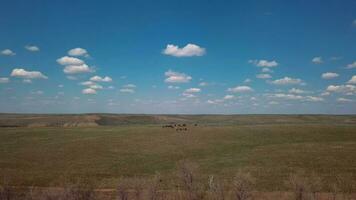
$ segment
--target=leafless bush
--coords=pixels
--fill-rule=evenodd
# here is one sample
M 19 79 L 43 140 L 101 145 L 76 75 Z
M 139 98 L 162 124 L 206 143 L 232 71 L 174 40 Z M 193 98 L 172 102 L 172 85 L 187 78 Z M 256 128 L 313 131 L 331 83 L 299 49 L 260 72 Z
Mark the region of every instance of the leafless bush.
M 300 171 L 296 172 L 298 173 L 292 174 L 291 174 L 287 183 L 287 184 L 292 191 L 294 199 L 297 200 L 305 200 L 309 199 L 309 188 L 308 181 L 305 177 L 303 173 Z
M 252 199 L 253 196 L 252 191 L 252 190 L 254 186 L 254 180 L 250 174 L 251 173 L 245 173 L 241 171 L 239 171 L 235 176 L 233 180 L 233 186 L 232 184 L 233 190 L 233 199 L 238 200 L 245 200 Z
M 311 198 L 314 200 L 316 200 L 318 199 L 318 195 L 322 190 L 322 181 L 320 177 L 315 174 L 313 174 L 309 177 L 308 181 L 309 189 L 311 194 Z
M 210 176 L 209 179 L 209 199 L 214 200 L 225 200 L 226 198 L 224 183 L 219 180 L 213 176 Z
M 205 193 L 205 189 L 203 184 L 199 184 L 196 174 L 197 174 L 197 166 L 194 164 L 186 161 L 182 161 L 178 166 L 178 176 L 181 181 L 182 187 L 186 195 L 185 195 L 187 200 L 197 200 L 204 199 Z
M 161 177 L 159 173 L 155 173 L 157 174 L 153 177 L 153 179 L 148 182 L 147 195 L 145 199 L 150 200 L 158 200 L 159 198 L 159 191 L 160 185 L 162 181 Z
M 0 184 L 0 200 L 10 200 L 14 197 L 14 193 L 13 190 L 9 184 L 9 182 L 4 178 Z

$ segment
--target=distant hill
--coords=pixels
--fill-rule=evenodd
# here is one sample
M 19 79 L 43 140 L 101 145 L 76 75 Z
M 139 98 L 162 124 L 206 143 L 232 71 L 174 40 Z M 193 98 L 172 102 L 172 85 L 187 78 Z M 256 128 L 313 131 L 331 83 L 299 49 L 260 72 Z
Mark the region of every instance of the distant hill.
M 273 124 L 291 124 L 302 123 L 345 124 L 356 124 L 356 115 L 153 115 L 119 114 L 39 114 L 0 114 L 0 127 L 82 127 L 105 126 L 136 125 L 134 124 L 155 125 L 174 123 L 197 123 L 203 125 L 230 125 Z

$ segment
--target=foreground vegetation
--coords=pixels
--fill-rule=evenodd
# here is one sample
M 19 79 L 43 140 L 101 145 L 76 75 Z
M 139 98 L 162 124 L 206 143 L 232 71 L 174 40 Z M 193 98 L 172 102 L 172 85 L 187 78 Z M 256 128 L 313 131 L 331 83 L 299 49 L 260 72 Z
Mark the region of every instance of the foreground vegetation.
M 355 117 L 334 117 L 322 116 L 319 123 L 316 116 L 311 116 L 308 122 L 308 116 L 286 118 L 275 116 L 259 117 L 253 116 L 237 119 L 228 116 L 216 120 L 222 123 L 214 123 L 213 118 L 202 116 L 193 120 L 198 126 L 192 126 L 193 118 L 188 121 L 188 130 L 181 132 L 168 128 L 163 128 L 158 124 L 148 124 L 142 125 L 135 123 L 117 126 L 79 127 L 17 127 L 0 129 L 0 175 L 3 191 L 21 190 L 27 194 L 48 195 L 58 194 L 63 199 L 70 199 L 62 196 L 78 192 L 89 192 L 93 197 L 105 199 L 101 193 L 107 194 L 109 199 L 119 195 L 124 190 L 132 199 L 137 187 L 147 196 L 154 185 L 155 181 L 159 180 L 156 189 L 161 199 L 167 199 L 166 195 L 179 199 L 187 199 L 186 195 L 191 192 L 198 196 L 191 199 L 213 198 L 213 193 L 224 192 L 225 199 L 236 199 L 236 182 L 242 177 L 249 180 L 249 190 L 257 199 L 260 194 L 274 199 L 292 198 L 295 190 L 304 193 L 303 198 L 311 198 L 317 189 L 319 199 L 325 195 L 332 200 L 334 194 L 338 194 L 337 198 L 342 198 L 346 194 L 350 197 L 355 192 L 354 183 L 356 179 L 356 125 L 352 123 Z M 196 167 L 188 167 L 195 177 L 193 189 L 182 184 L 182 162 Z M 28 193 L 28 187 L 35 189 Z M 188 116 L 182 121 L 187 122 Z M 134 117 L 136 123 L 138 118 Z

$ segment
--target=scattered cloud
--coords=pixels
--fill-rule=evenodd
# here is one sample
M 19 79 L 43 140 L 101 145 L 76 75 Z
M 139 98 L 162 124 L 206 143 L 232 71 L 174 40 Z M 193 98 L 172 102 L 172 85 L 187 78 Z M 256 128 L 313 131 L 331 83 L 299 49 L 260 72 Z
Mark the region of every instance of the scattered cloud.
M 273 94 L 268 96 L 272 98 L 277 98 L 285 100 L 296 100 L 312 102 L 318 102 L 323 101 L 325 100 L 321 97 L 311 96 L 304 96 L 300 95 L 292 94 L 276 93 L 278 94 Z
M 348 103 L 353 102 L 353 100 L 346 98 L 341 98 L 343 97 L 339 98 L 338 97 L 337 102 L 342 103 Z
M 258 74 L 257 73 L 256 78 L 261 79 L 269 79 L 273 77 L 269 74 Z
M 329 85 L 326 90 L 328 92 L 342 93 L 347 95 L 351 95 L 356 94 L 356 86 L 352 85 Z
M 127 84 L 122 86 L 124 88 L 136 88 L 137 86 L 133 84 Z
M 25 49 L 29 51 L 34 52 L 40 51 L 39 47 L 38 47 L 34 45 L 27 45 L 26 44 Z
M 9 82 L 9 78 L 4 77 L 0 77 L 0 83 L 8 83 Z
M 27 79 L 47 79 L 49 78 L 40 72 L 38 71 L 27 71 L 23 69 L 19 68 L 15 68 L 15 70 L 14 68 L 11 74 L 12 77 L 15 77 Z
M 249 60 L 248 62 L 255 65 L 259 67 L 265 67 L 263 68 L 272 67 L 276 67 L 280 64 L 274 60 L 270 61 L 266 60 Z
M 91 81 L 102 82 L 111 82 L 112 80 L 112 78 L 108 76 L 103 77 L 105 78 L 98 76 L 94 76 L 90 78 Z
M 325 73 L 324 73 L 320 76 L 324 79 L 333 79 L 338 77 L 339 75 L 339 74 L 331 72 L 327 72 Z
M 210 84 L 206 82 L 203 82 L 199 83 L 199 85 L 200 86 L 204 87 L 209 85 Z
M 80 85 L 87 86 L 94 85 L 95 83 L 91 81 L 83 81 L 85 82 L 81 82 Z
M 264 73 L 274 73 L 272 72 L 274 71 L 269 68 L 265 68 L 267 67 L 261 69 L 263 70 L 260 70 Z
M 201 89 L 199 88 L 188 88 L 190 89 L 186 89 L 185 92 L 186 93 L 197 93 L 201 92 Z
M 180 89 L 180 87 L 178 86 L 169 85 L 168 88 L 169 89 Z
M 168 44 L 164 50 L 162 52 L 163 54 L 178 57 L 186 57 L 199 56 L 203 56 L 206 52 L 207 51 L 203 48 L 197 45 L 189 43 L 185 47 L 181 48 L 180 48 L 177 46 L 172 44 Z
M 130 88 L 123 88 L 119 90 L 121 91 L 119 92 L 124 93 L 135 93 L 135 90 Z
M 165 82 L 170 83 L 186 83 L 191 82 L 189 81 L 193 78 L 192 77 L 183 73 L 175 72 L 170 70 L 166 72 L 165 71 L 165 75 L 167 78 L 166 77 Z
M 275 80 L 270 82 L 271 83 L 275 85 L 293 85 L 304 84 L 302 80 L 297 78 L 283 77 L 285 78 Z
M 87 73 L 90 73 L 95 71 L 95 70 L 91 68 L 86 64 L 81 64 L 83 65 L 69 65 L 65 66 L 65 68 L 63 70 L 64 73 L 69 74 Z
M 312 60 L 313 63 L 316 64 L 322 64 L 323 62 L 323 61 L 322 57 L 314 57 Z
M 5 49 L 1 51 L 0 54 L 6 56 L 12 56 L 16 55 L 16 53 L 9 49 Z
M 73 57 L 65 56 L 63 57 L 62 57 L 58 59 L 57 58 L 57 62 L 61 65 L 72 65 L 76 66 L 85 64 L 83 60 Z
M 253 90 L 251 87 L 247 86 L 237 86 L 233 88 L 228 88 L 227 92 L 228 91 L 229 92 L 238 93 L 242 92 L 240 93 L 248 92 L 252 92 Z
M 356 84 L 356 75 L 353 75 L 351 79 L 346 83 L 350 84 Z
M 308 93 L 307 91 L 295 88 L 293 88 L 289 90 L 289 93 L 297 94 L 301 94 Z
M 91 84 L 93 85 L 89 85 L 89 88 L 96 90 L 100 90 L 104 88 L 100 85 L 98 84 Z
M 352 63 L 348 64 L 346 68 L 349 69 L 356 68 L 356 61 L 355 61 Z
M 244 83 L 248 83 L 252 82 L 252 80 L 248 78 L 244 80 Z
M 80 48 L 76 48 L 72 49 L 68 51 L 68 55 L 73 56 L 80 56 L 89 57 L 89 55 L 86 49 Z
M 83 89 L 82 92 L 84 94 L 97 94 L 96 90 L 91 88 L 85 88 L 87 89 Z
M 226 100 L 230 100 L 235 98 L 235 96 L 233 95 L 225 95 L 223 99 Z

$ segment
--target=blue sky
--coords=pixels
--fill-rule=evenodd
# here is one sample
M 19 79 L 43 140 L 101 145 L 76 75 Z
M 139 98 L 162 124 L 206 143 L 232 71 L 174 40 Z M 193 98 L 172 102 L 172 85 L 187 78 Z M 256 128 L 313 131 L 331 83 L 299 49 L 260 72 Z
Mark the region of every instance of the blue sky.
M 356 114 L 356 0 L 335 1 L 277 1 L 107 1 L 21 1 L 13 0 L 0 2 L 0 112 L 41 113 L 75 113 L 108 112 L 112 113 L 223 114 L 275 114 L 279 113 L 296 114 L 306 113 L 339 114 Z

